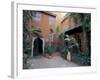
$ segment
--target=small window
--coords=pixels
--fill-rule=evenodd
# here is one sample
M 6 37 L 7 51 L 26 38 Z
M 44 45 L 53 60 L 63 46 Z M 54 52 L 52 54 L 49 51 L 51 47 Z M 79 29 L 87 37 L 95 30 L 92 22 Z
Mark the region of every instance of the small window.
M 50 25 L 54 25 L 55 23 L 55 17 L 50 16 L 49 19 L 49 23 Z
M 41 13 L 39 12 L 34 12 L 33 17 L 34 20 L 39 21 L 40 21 L 41 17 Z

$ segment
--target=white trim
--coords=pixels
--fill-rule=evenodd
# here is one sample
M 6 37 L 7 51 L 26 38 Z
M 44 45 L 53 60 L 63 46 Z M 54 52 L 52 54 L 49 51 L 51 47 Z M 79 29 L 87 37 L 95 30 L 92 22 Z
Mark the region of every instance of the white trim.
M 34 40 L 38 37 L 33 37 L 32 40 L 32 48 L 31 57 L 33 57 L 33 49 L 34 45 L 33 47 Z
M 11 31 L 11 35 L 12 33 L 11 38 L 11 44 L 12 42 L 11 49 L 12 49 L 11 52 L 11 77 L 16 78 L 18 75 L 18 60 L 17 56 L 18 58 L 17 51 L 18 53 L 17 48 L 18 50 L 17 46 L 18 47 L 17 45 L 18 41 L 17 36 L 18 32 L 17 31 L 17 23 L 18 25 L 17 20 L 17 16 L 16 18 L 17 14 L 17 6 L 15 2 L 12 2 L 11 5 L 11 14 L 12 14 L 11 18 L 12 16 L 11 20 L 12 24 L 11 22 L 11 28 L 12 26 Z

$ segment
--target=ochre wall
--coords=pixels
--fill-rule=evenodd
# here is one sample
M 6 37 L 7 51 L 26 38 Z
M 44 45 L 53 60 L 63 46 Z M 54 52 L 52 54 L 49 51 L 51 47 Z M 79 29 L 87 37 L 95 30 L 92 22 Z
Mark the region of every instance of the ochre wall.
M 36 21 L 32 19 L 29 20 L 29 26 L 31 31 L 33 27 L 39 27 L 41 29 L 43 36 L 45 40 L 48 39 L 49 39 L 50 29 L 51 27 L 49 23 L 49 19 L 50 15 L 46 14 L 41 12 L 42 15 L 40 21 Z M 52 27 L 55 27 L 55 24 L 53 24 Z
M 47 39 L 49 38 L 50 28 L 49 20 L 49 16 L 45 14 L 42 14 L 40 25 L 40 28 L 43 33 L 44 38 Z
M 62 22 L 61 23 L 62 30 L 64 30 L 65 27 L 71 27 L 75 26 L 75 23 L 73 18 L 68 18 L 66 19 Z
M 62 30 L 64 30 L 64 28 L 70 26 L 71 24 L 70 19 L 67 19 L 62 22 L 61 23 Z

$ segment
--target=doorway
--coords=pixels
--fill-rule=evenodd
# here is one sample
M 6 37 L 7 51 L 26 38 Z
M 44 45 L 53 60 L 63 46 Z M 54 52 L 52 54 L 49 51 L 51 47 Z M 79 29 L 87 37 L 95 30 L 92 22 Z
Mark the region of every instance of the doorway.
M 39 37 L 33 37 L 32 42 L 32 56 L 37 56 L 45 54 L 44 53 L 44 39 Z

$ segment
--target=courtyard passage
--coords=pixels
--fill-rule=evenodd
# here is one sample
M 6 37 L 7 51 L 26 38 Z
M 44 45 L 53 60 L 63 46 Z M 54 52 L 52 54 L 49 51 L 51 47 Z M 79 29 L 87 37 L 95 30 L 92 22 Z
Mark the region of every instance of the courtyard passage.
M 37 56 L 32 58 L 31 57 L 30 62 L 31 64 L 29 69 L 33 69 L 46 68 L 54 68 L 67 67 L 76 67 L 80 66 L 72 62 L 70 62 L 60 56 L 55 56 L 49 59 L 43 56 Z

